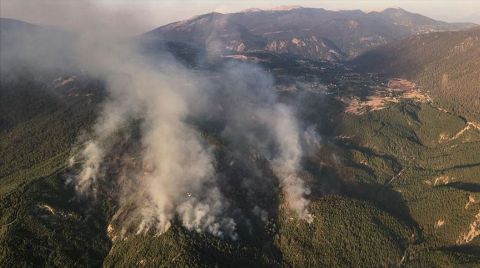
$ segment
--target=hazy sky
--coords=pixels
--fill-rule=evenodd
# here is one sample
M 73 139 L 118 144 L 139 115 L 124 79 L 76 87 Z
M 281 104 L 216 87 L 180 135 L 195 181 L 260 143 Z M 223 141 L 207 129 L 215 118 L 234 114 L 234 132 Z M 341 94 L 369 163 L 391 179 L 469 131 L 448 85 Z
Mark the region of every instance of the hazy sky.
M 250 8 L 260 8 L 264 9 L 284 5 L 300 5 L 304 7 L 316 7 L 334 10 L 345 9 L 360 9 L 365 11 L 382 10 L 388 7 L 399 7 L 437 19 L 452 22 L 462 22 L 467 21 L 480 23 L 480 0 L 99 0 L 95 1 L 73 0 L 0 0 L 0 16 L 25 20 L 30 22 L 64 27 L 68 28 L 78 26 L 79 22 L 90 23 L 94 22 L 111 23 L 117 26 L 125 24 L 126 31 L 139 33 L 167 23 L 188 18 L 197 15 L 214 11 L 225 13 L 238 11 Z

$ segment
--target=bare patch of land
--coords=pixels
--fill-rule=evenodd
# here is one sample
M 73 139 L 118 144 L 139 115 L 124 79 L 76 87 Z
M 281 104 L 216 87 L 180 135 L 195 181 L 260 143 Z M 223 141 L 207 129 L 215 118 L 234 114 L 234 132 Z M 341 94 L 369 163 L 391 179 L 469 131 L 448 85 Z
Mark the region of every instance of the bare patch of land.
M 460 245 L 463 244 L 467 244 L 478 236 L 480 235 L 480 212 L 475 216 L 475 220 L 470 224 L 469 229 L 468 231 L 463 234 L 457 239 L 456 243 Z
M 371 111 L 376 111 L 384 109 L 390 104 L 397 103 L 403 99 L 409 99 L 423 103 L 431 102 L 431 98 L 417 87 L 415 83 L 404 79 L 400 79 L 396 78 L 389 81 L 386 87 L 380 87 L 373 90 L 373 93 L 364 100 L 357 96 L 345 97 L 339 99 L 346 104 L 345 112 L 350 114 L 361 115 Z

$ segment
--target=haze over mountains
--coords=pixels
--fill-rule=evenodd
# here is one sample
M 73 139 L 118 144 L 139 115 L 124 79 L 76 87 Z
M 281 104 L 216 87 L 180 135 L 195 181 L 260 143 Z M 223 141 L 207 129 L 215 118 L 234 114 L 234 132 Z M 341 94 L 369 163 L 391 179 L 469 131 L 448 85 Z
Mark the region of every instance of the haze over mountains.
M 144 35 L 150 38 L 189 43 L 216 53 L 258 51 L 268 51 L 278 53 L 286 53 L 311 58 L 331 60 L 342 60 L 355 57 L 369 49 L 412 35 L 439 31 L 468 29 L 475 25 L 467 23 L 448 23 L 437 21 L 421 15 L 408 12 L 402 9 L 387 9 L 381 12 L 372 12 L 366 13 L 359 10 L 347 11 L 331 11 L 322 9 L 295 7 L 285 7 L 269 10 L 250 9 L 243 12 L 227 14 L 213 13 L 202 15 L 183 21 L 172 23 L 153 30 Z
M 472 23 L 448 23 L 436 20 L 398 8 L 391 8 L 378 12 L 372 12 L 366 13 L 360 10 L 342 11 L 332 11 L 315 8 L 305 8 L 298 6 L 288 6 L 275 8 L 269 10 L 251 9 L 236 13 L 223 14 L 215 12 L 198 16 L 187 20 L 172 23 L 152 30 L 140 36 L 142 40 L 150 42 L 163 41 L 181 43 L 195 49 L 199 49 L 213 55 L 232 54 L 239 52 L 257 52 L 262 51 L 332 61 L 341 61 L 351 59 L 369 50 L 410 36 L 434 32 L 467 30 L 477 25 Z M 25 32 L 24 36 L 35 34 L 48 36 L 58 30 L 37 27 L 7 19 L 2 19 L 3 34 L 7 35 L 15 32 Z

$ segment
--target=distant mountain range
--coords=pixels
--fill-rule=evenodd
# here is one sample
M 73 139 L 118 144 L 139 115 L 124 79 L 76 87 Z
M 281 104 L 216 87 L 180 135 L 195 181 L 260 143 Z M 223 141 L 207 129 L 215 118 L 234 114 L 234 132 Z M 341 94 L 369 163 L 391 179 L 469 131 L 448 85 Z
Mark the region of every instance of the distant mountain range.
M 343 60 L 355 57 L 368 50 L 412 35 L 442 31 L 464 30 L 476 26 L 471 23 L 448 23 L 436 20 L 400 9 L 389 8 L 381 12 L 372 12 L 366 13 L 359 10 L 343 11 L 332 11 L 314 8 L 304 8 L 296 6 L 276 8 L 270 10 L 252 9 L 232 14 L 211 13 L 199 16 L 186 20 L 172 23 L 155 29 L 147 33 L 143 37 L 148 39 L 173 41 L 193 44 L 214 54 L 259 51 L 264 51 L 293 54 L 297 56 L 335 61 Z
M 372 12 L 366 13 L 359 10 L 333 11 L 315 8 L 305 8 L 298 6 L 285 6 L 267 10 L 251 9 L 236 13 L 224 14 L 214 12 L 202 15 L 156 28 L 139 37 L 151 45 L 171 43 L 178 44 L 183 43 L 182 49 L 204 50 L 215 56 L 235 53 L 259 51 L 293 55 L 306 58 L 333 61 L 341 61 L 351 59 L 371 49 L 414 35 L 433 32 L 466 30 L 478 25 L 471 23 L 448 23 L 436 20 L 400 9 L 390 8 L 380 12 Z M 22 39 L 21 44 L 32 43 L 23 41 L 41 36 L 46 40 L 50 40 L 52 35 L 59 36 L 60 31 L 11 19 L 0 18 L 2 34 L 10 36 L 7 45 L 4 40 L 2 46 L 12 45 L 14 33 Z

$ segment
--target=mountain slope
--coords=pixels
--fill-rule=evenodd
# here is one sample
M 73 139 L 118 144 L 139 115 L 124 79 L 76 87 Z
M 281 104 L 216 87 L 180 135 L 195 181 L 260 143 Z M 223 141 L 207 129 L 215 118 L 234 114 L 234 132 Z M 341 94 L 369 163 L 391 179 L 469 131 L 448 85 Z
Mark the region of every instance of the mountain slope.
M 14 19 L 0 18 L 0 72 L 6 75 L 10 72 L 15 72 L 19 71 L 23 72 L 27 69 L 30 71 L 47 70 L 55 72 L 71 68 L 73 63 L 73 55 L 72 48 L 77 41 L 73 34 L 54 28 L 32 24 Z M 48 61 L 44 60 L 48 57 Z
M 392 43 L 380 48 L 367 52 L 353 61 L 359 70 L 366 71 L 381 72 L 391 76 L 399 76 L 415 80 L 435 97 L 443 105 L 452 110 L 471 118 L 479 118 L 480 108 L 480 28 L 476 28 L 468 31 L 433 33 L 411 37 L 401 41 Z
M 386 9 L 385 11 L 365 13 L 359 10 L 345 11 L 331 11 L 320 9 L 296 7 L 270 10 L 248 10 L 243 12 L 227 14 L 213 13 L 203 15 L 157 28 L 145 34 L 144 37 L 192 43 L 211 51 L 213 49 L 217 52 L 271 51 L 277 53 L 288 53 L 305 57 L 332 60 L 340 60 L 353 57 L 371 48 L 411 35 L 430 32 L 467 29 L 474 24 L 451 24 L 435 20 L 400 9 Z

